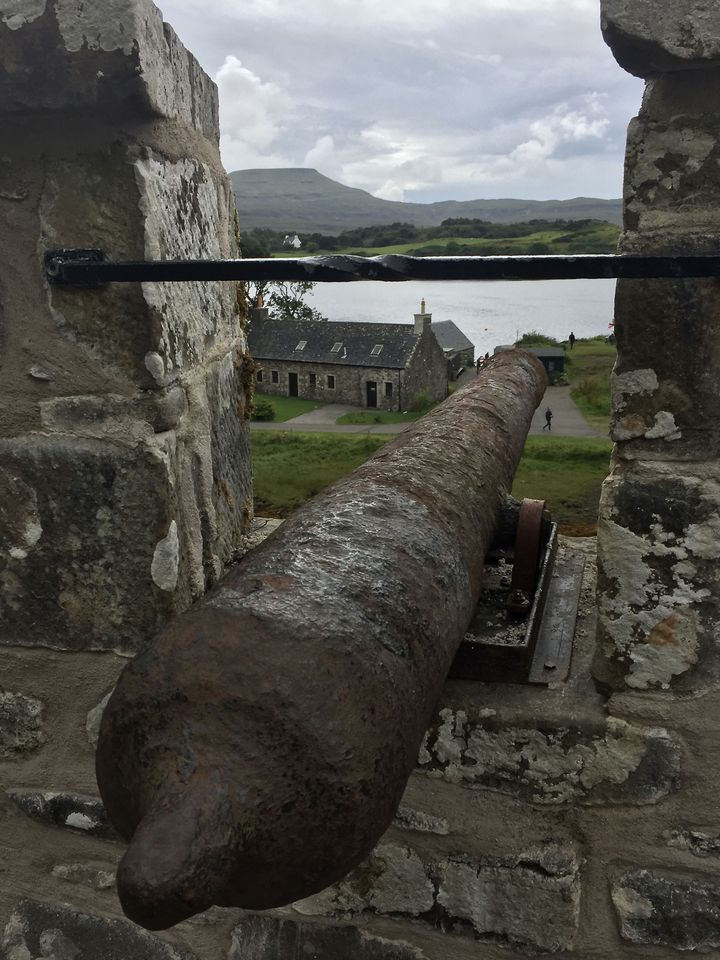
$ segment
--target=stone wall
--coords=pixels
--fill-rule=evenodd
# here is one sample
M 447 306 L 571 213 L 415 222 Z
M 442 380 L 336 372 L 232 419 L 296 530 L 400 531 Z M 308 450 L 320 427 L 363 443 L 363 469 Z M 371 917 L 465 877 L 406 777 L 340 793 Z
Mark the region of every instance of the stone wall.
M 326 403 L 349 404 L 360 407 L 367 407 L 367 381 L 377 382 L 377 409 L 396 411 L 404 398 L 403 384 L 405 377 L 404 371 L 387 368 L 364 368 L 339 364 L 309 363 L 256 359 L 262 370 L 262 380 L 256 383 L 256 392 L 278 396 L 289 396 L 289 372 L 298 375 L 298 394 L 301 398 L 317 400 Z M 386 398 L 384 387 L 386 382 L 392 383 L 392 397 Z M 329 388 L 327 379 L 334 376 L 334 386 Z M 315 374 L 316 380 L 314 386 L 310 384 L 310 374 Z M 277 383 L 273 383 L 273 371 L 277 372 Z
M 252 508 L 247 415 L 248 362 L 237 286 L 230 284 L 114 285 L 93 289 L 54 288 L 45 281 L 42 257 L 47 248 L 100 247 L 113 259 L 236 256 L 237 245 L 232 188 L 219 160 L 216 89 L 149 0 L 102 0 L 84 4 L 63 0 L 0 0 L 0 263 L 0 850 L 0 927 L 7 925 L 4 956 L 172 957 L 176 954 L 121 920 L 102 924 L 93 914 L 121 915 L 111 889 L 117 850 L 95 796 L 93 749 L 86 730 L 125 662 L 166 621 L 201 595 L 242 547 Z
M 625 943 L 660 946 L 668 957 L 681 950 L 711 951 L 720 947 L 720 920 L 715 913 L 720 880 L 713 844 L 720 832 L 715 779 L 718 742 L 715 720 L 720 702 L 718 643 L 720 608 L 717 562 L 720 557 L 720 433 L 717 383 L 720 366 L 720 281 L 711 279 L 619 281 L 614 314 L 618 356 L 613 376 L 611 435 L 615 443 L 610 475 L 603 488 L 598 539 L 598 645 L 593 670 L 598 683 L 610 696 L 609 707 L 632 723 L 661 724 L 681 748 L 681 806 L 665 800 L 652 820 L 656 842 L 618 857 L 624 868 L 612 881 L 611 894 Z M 720 14 L 716 5 L 695 0 L 603 0 L 602 29 L 620 65 L 648 81 L 640 113 L 630 124 L 625 168 L 623 253 L 716 254 L 720 227 Z

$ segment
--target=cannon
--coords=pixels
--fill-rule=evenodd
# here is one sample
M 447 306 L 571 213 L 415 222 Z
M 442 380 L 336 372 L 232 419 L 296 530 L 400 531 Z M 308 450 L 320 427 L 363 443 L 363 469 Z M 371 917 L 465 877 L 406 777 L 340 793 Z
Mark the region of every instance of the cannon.
M 97 755 L 97 779 L 110 819 L 129 844 L 118 873 L 118 891 L 125 914 L 148 929 L 164 929 L 214 904 L 260 910 L 281 906 L 319 892 L 360 864 L 390 824 L 416 760 L 420 744 L 477 601 L 484 560 L 523 449 L 530 422 L 548 381 L 541 364 L 529 354 L 512 350 L 489 361 L 473 382 L 390 442 L 353 473 L 315 497 L 227 573 L 204 599 L 168 625 L 124 670 L 103 716 Z

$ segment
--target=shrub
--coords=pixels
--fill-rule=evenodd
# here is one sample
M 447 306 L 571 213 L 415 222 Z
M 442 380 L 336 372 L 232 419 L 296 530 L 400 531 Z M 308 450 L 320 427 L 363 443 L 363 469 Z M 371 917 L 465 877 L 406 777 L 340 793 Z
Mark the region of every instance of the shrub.
M 421 391 L 413 396 L 408 409 L 413 412 L 418 412 L 424 410 L 430 406 L 432 402 L 426 391 Z
M 601 398 L 603 391 L 603 383 L 599 377 L 595 376 L 589 376 L 582 379 L 576 384 L 574 392 L 582 398 L 589 407 L 598 407 L 601 403 Z
M 561 344 L 558 340 L 543 334 L 538 331 L 532 330 L 526 333 L 514 344 L 519 347 L 528 346 L 560 346 Z
M 252 420 L 259 421 L 273 421 L 276 415 L 275 410 L 271 402 L 266 398 L 256 394 L 253 400 Z

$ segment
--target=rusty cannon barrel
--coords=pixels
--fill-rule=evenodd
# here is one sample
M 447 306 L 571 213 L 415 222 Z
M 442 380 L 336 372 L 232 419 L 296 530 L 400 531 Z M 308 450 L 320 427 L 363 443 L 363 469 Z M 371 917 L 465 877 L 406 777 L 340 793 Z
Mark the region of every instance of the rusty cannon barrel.
M 354 472 L 314 498 L 229 572 L 213 591 L 170 625 L 125 668 L 103 716 L 97 755 L 97 781 L 111 821 L 130 843 L 118 872 L 118 893 L 127 916 L 149 929 L 162 929 L 213 905 L 269 909 L 312 895 L 344 876 L 368 855 L 393 818 L 448 672 L 477 602 L 485 555 L 547 381 L 542 365 L 528 353 L 513 351 L 494 357 L 470 384 L 389 443 Z

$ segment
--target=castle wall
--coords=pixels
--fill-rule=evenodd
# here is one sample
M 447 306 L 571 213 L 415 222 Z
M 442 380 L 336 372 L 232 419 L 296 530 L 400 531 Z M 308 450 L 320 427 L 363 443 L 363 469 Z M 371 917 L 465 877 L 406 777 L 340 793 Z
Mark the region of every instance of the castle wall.
M 78 914 L 122 916 L 111 887 L 119 845 L 110 842 L 95 793 L 93 747 L 86 732 L 87 715 L 105 698 L 124 664 L 169 619 L 203 594 L 242 546 L 252 509 L 247 413 L 248 362 L 237 290 L 234 284 L 130 284 L 78 290 L 48 285 L 42 255 L 50 248 L 99 247 L 112 259 L 232 257 L 237 251 L 233 192 L 219 159 L 216 89 L 149 0 L 112 0 L 84 5 L 64 0 L 0 1 L 0 402 L 0 878 L 0 925 L 6 929 L 4 956 L 77 956 L 59 941 L 78 937 L 80 955 L 90 957 L 176 956 L 129 924 L 77 918 Z

